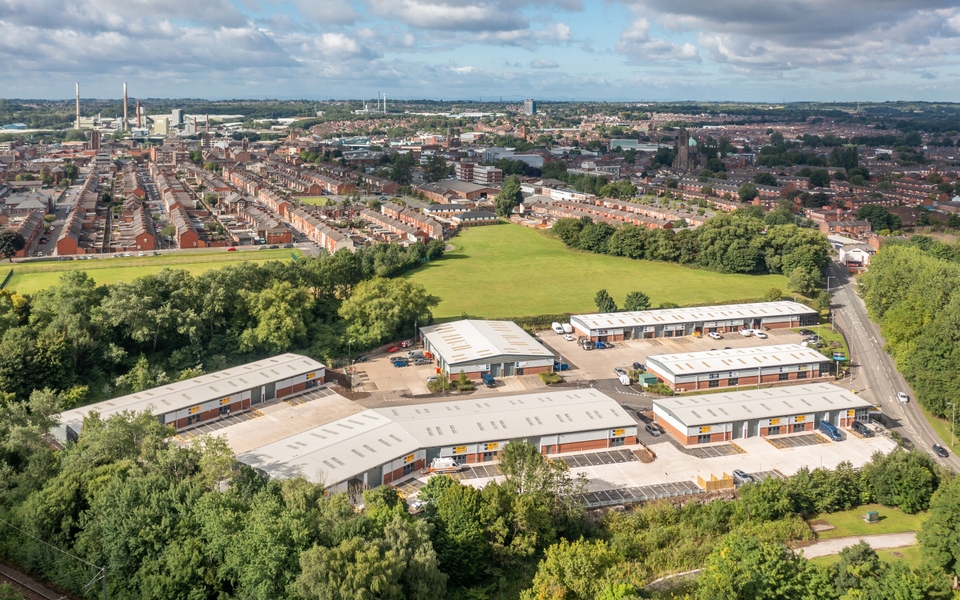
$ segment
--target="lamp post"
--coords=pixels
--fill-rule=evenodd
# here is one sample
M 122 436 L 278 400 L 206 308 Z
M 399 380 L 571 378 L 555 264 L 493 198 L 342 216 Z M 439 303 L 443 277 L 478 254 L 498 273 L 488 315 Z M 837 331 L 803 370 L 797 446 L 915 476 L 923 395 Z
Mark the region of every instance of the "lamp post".
M 955 423 L 956 407 L 955 403 L 951 402 L 946 404 L 952 407 L 951 430 L 951 447 L 953 447 L 955 442 Z
M 353 378 L 353 370 L 351 358 L 351 347 L 354 340 L 352 338 L 348 340 L 348 366 L 347 364 L 348 374 L 349 388 L 352 393 L 353 386 L 352 382 Z

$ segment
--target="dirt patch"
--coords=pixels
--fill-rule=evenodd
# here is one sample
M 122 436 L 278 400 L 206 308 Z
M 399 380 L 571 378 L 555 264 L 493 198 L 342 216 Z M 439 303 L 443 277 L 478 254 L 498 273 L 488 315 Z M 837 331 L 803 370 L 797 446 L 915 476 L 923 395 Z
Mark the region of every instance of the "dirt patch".
M 828 521 L 820 519 L 812 521 L 808 523 L 812 531 L 818 533 L 828 531 L 835 529 L 835 526 L 831 525 Z
M 652 451 L 645 447 L 641 447 L 632 451 L 637 460 L 645 464 L 649 464 L 655 461 L 656 455 Z
M 355 401 L 368 398 L 372 395 L 368 392 L 362 391 L 351 391 L 339 384 L 332 387 L 332 390 L 336 393 L 350 400 Z

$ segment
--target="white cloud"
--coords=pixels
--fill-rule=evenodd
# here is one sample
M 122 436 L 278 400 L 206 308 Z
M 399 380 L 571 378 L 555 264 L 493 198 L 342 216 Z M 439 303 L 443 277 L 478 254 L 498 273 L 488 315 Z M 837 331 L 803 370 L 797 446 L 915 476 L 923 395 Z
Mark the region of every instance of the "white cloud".
M 531 61 L 529 66 L 534 69 L 552 69 L 559 68 L 559 64 L 553 60 L 539 59 L 535 59 Z
M 617 52 L 626 56 L 633 62 L 660 61 L 671 61 L 675 60 L 688 61 L 700 61 L 698 49 L 690 43 L 676 44 L 663 39 L 653 38 L 649 36 L 649 22 L 644 17 L 635 21 L 628 27 L 621 32 L 621 36 L 615 47 Z

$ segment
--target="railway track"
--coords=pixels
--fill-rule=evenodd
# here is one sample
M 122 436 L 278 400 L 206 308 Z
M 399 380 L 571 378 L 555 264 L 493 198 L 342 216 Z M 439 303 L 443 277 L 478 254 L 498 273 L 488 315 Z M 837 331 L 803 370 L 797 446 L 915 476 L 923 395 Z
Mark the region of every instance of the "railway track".
M 41 586 L 18 571 L 4 565 L 0 565 L 0 583 L 5 582 L 11 584 L 27 600 L 69 600 L 69 596 L 59 594 Z

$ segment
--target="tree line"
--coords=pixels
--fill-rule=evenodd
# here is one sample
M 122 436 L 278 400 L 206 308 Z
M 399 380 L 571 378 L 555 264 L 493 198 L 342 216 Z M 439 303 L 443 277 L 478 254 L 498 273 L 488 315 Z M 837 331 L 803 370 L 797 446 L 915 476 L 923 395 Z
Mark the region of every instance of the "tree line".
M 326 493 L 323 486 L 298 477 L 268 481 L 234 459 L 223 439 L 204 436 L 184 445 L 171 440 L 172 431 L 147 414 L 89 418 L 77 441 L 54 451 L 42 438 L 66 398 L 48 389 L 32 393 L 28 402 L 0 404 L 0 530 L 0 555 L 83 597 L 96 598 L 99 590 L 86 585 L 95 575 L 93 568 L 52 549 L 48 543 L 107 570 L 109 597 L 153 599 L 386 599 L 607 598 L 624 600 L 649 596 L 643 586 L 666 574 L 703 567 L 690 597 L 706 600 L 717 598 L 838 598 L 851 589 L 862 589 L 864 599 L 949 597 L 947 574 L 957 570 L 960 508 L 956 500 L 960 487 L 925 454 L 899 449 L 886 456 L 878 454 L 858 472 L 845 462 L 836 469 L 803 469 L 789 480 L 769 479 L 740 487 L 738 498 L 674 504 L 661 500 L 623 511 L 587 513 L 582 502 L 584 479 L 572 476 L 564 461 L 547 459 L 531 443 L 510 441 L 499 460 L 503 479 L 478 489 L 446 476 L 435 476 L 420 490 L 418 508 L 413 511 L 394 488 L 383 486 L 355 495 Z M 915 570 L 879 565 L 864 548 L 846 554 L 837 567 L 818 567 L 795 557 L 782 546 L 814 538 L 804 519 L 824 511 L 849 510 L 869 501 L 899 507 L 906 512 L 931 511 L 920 537 L 930 566 Z M 882 596 L 866 578 L 851 578 L 844 561 L 870 565 L 881 581 L 910 593 L 900 596 Z
M 670 262 L 726 273 L 763 274 L 784 274 L 792 277 L 798 268 L 811 287 L 820 286 L 821 272 L 828 259 L 830 247 L 825 237 L 819 231 L 790 224 L 783 224 L 767 227 L 763 220 L 738 214 L 714 216 L 695 230 L 650 229 L 629 224 L 615 227 L 602 221 L 594 222 L 590 217 L 557 219 L 552 228 L 555 235 L 569 247 L 595 253 L 646 260 Z
M 951 417 L 951 403 L 960 403 L 960 270 L 960 243 L 948 244 L 923 236 L 915 236 L 905 243 L 887 242 L 871 261 L 869 270 L 859 278 L 858 290 L 872 318 L 879 324 L 892 357 L 916 394 L 917 401 L 938 417 Z
M 84 271 L 69 271 L 61 276 L 59 283 L 28 297 L 8 290 L 0 291 L 0 394 L 24 402 L 35 389 L 74 390 L 75 403 L 114 396 L 287 351 L 299 352 L 324 361 L 346 355 L 350 339 L 354 349 L 363 349 L 412 333 L 415 320 L 426 324 L 437 301 L 419 285 L 395 276 L 443 254 L 442 240 L 403 248 L 397 245 L 379 245 L 353 253 L 345 251 L 289 262 L 243 263 L 192 275 L 185 270 L 167 269 L 123 283 L 100 286 Z

